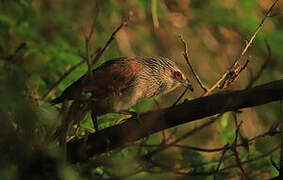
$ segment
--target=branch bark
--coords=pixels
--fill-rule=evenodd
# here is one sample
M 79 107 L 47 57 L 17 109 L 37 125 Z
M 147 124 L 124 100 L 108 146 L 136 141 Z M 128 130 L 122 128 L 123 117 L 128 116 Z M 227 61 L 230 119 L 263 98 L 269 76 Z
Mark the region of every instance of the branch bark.
M 137 140 L 165 129 L 207 117 L 220 113 L 238 110 L 238 109 L 256 106 L 283 99 L 283 79 L 281 80 L 275 81 L 252 88 L 238 91 L 226 92 L 212 95 L 195 99 L 190 101 L 186 101 L 180 104 L 170 108 L 144 113 L 139 116 L 139 121 L 129 120 L 124 123 L 109 127 L 95 133 L 89 134 L 86 138 L 80 139 L 75 139 L 67 143 L 67 159 L 71 162 L 82 162 L 87 160 L 94 155 L 106 152 L 116 148 L 125 146 L 126 144 Z

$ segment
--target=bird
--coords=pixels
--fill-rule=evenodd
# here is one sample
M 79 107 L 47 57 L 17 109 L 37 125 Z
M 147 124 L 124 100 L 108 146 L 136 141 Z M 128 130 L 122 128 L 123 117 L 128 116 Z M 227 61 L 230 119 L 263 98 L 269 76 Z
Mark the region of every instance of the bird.
M 140 101 L 158 96 L 169 92 L 180 86 L 187 88 L 193 91 L 193 87 L 190 81 L 184 74 L 177 63 L 170 59 L 165 57 L 142 57 L 139 56 L 135 57 L 123 57 L 117 58 L 107 61 L 97 68 L 92 71 L 92 75 L 87 73 L 80 78 L 65 89 L 60 96 L 50 101 L 53 104 L 58 104 L 67 101 L 80 99 L 84 93 L 91 93 L 91 101 L 93 102 L 95 111 L 95 117 L 110 113 L 117 113 L 125 111 Z

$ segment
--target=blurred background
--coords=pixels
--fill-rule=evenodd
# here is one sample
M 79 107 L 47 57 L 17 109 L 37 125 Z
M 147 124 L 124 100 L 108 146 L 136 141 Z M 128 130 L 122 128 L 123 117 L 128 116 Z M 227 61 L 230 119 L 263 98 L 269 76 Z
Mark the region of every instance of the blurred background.
M 18 179 L 28 175 L 34 178 L 87 179 L 121 178 L 136 179 L 213 179 L 214 173 L 193 175 L 187 172 L 209 172 L 217 167 L 221 152 L 210 153 L 172 147 L 153 157 L 163 166 L 141 161 L 138 156 L 159 147 L 153 146 L 132 146 L 104 154 L 99 157 L 105 159 L 101 162 L 71 165 L 66 162 L 62 151 L 55 142 L 49 142 L 49 137 L 60 124 L 59 111 L 50 105 L 47 101 L 56 97 L 69 85 L 87 72 L 87 65 L 83 64 L 74 70 L 56 86 L 53 85 L 68 71 L 82 60 L 86 53 L 85 40 L 94 21 L 94 32 L 90 44 L 91 51 L 95 52 L 98 48 L 102 48 L 113 32 L 130 13 L 134 13 L 130 23 L 118 32 L 115 39 L 93 68 L 110 59 L 123 56 L 163 56 L 168 57 L 179 63 L 193 83 L 196 90 L 192 93 L 187 93 L 181 101 L 199 97 L 203 92 L 197 83 L 183 57 L 184 47 L 178 38 L 179 34 L 187 41 L 192 65 L 204 83 L 209 87 L 214 84 L 240 54 L 247 40 L 249 40 L 274 0 L 240 0 L 213 0 L 141 0 L 137 1 L 127 0 L 86 0 L 82 1 L 70 0 L 0 0 L 0 145 L 0 179 Z M 242 60 L 250 60 L 248 67 L 241 73 L 239 79 L 227 90 L 238 90 L 272 81 L 282 79 L 283 75 L 283 18 L 282 13 L 283 2 L 279 1 L 252 44 Z M 279 151 L 272 151 L 280 142 L 277 136 L 267 136 L 257 139 L 252 145 L 238 149 L 241 161 L 248 161 L 257 157 L 263 157 L 243 165 L 246 174 L 252 179 L 266 179 L 276 176 L 278 173 L 270 161 L 271 155 L 277 164 L 279 160 Z M 235 113 L 228 112 L 215 122 L 182 141 L 180 144 L 204 148 L 213 148 L 222 147 L 227 143 L 233 143 L 235 135 Z M 244 142 L 268 131 L 274 122 L 280 118 L 279 103 L 275 102 L 266 105 L 242 110 L 237 119 L 244 122 L 240 129 L 240 141 Z M 179 126 L 151 136 L 140 142 L 148 144 L 158 144 L 165 138 L 169 142 L 207 121 L 208 119 Z M 133 109 L 139 112 L 168 107 L 173 104 L 184 89 L 180 88 L 170 94 L 156 98 L 157 104 L 153 99 L 137 104 Z M 218 179 L 240 179 L 244 173 L 236 166 L 223 171 L 218 175 Z M 114 124 L 118 117 L 116 114 L 99 118 L 99 127 L 104 128 Z M 79 135 L 94 131 L 90 117 L 88 114 L 82 123 Z M 233 166 L 237 160 L 228 152 L 221 168 Z M 42 166 L 37 166 L 39 161 Z M 71 129 L 69 136 L 73 134 Z M 53 87 L 52 91 L 46 94 Z

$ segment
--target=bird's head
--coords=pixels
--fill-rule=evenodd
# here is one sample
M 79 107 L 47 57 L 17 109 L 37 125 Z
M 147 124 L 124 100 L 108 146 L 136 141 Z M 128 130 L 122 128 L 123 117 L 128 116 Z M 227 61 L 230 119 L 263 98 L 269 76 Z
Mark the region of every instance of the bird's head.
M 172 79 L 168 82 L 172 82 L 171 83 L 173 87 L 176 86 L 176 87 L 183 86 L 186 88 L 190 89 L 192 91 L 194 90 L 192 85 L 191 83 L 181 70 L 179 68 L 176 64 L 174 67 L 173 66 L 171 70 L 167 75 L 168 79 Z
M 193 91 L 193 87 L 191 83 L 185 75 L 184 73 L 179 67 L 176 63 L 167 58 L 163 58 L 164 60 L 167 64 L 164 64 L 164 72 L 163 76 L 165 81 L 167 84 L 168 88 L 169 88 L 172 90 L 180 86 L 182 86 L 191 90 L 192 91 Z
M 175 62 L 167 58 L 163 57 L 157 57 L 151 58 L 153 57 L 150 58 L 146 58 L 143 62 L 147 64 L 146 65 L 151 72 L 147 74 L 151 74 L 148 78 L 153 80 L 153 81 L 150 82 L 154 82 L 154 80 L 158 83 L 163 86 L 162 87 L 162 92 L 159 93 L 165 93 L 171 91 L 180 86 L 183 86 L 193 91 L 193 88 L 191 83 L 184 74 L 183 72 Z

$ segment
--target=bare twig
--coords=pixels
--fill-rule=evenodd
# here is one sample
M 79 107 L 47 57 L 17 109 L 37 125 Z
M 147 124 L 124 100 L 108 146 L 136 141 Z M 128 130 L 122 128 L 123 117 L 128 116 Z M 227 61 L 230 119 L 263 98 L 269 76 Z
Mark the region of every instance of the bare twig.
M 224 149 L 220 158 L 219 162 L 215 171 L 214 178 L 214 180 L 216 180 L 216 177 L 222 163 L 224 159 L 226 153 L 228 149 L 227 149 L 229 146 L 228 142 L 224 147 Z
M 109 178 L 106 179 L 109 180 L 113 180 L 122 179 L 126 179 L 138 174 L 153 168 L 155 166 L 149 166 L 151 167 L 143 168 L 136 168 L 135 171 L 131 172 L 129 172 L 126 174 L 121 175 L 117 176 L 112 176 Z M 103 177 L 102 175 L 101 177 Z
M 163 169 L 167 172 L 169 171 L 174 173 L 189 176 L 207 176 L 212 175 L 217 173 L 217 174 L 221 173 L 223 174 L 225 170 L 236 168 L 239 166 L 236 164 L 234 164 L 224 168 L 220 169 L 218 170 L 220 171 L 214 171 L 216 170 L 206 172 L 194 171 L 195 168 L 205 165 L 209 164 L 208 163 L 204 163 L 193 167 L 187 168 L 189 167 L 183 167 L 177 168 L 171 167 L 167 165 L 166 166 L 156 161 L 151 160 L 153 159 L 147 158 L 149 159 L 144 159 L 154 165 Z M 268 152 L 253 158 L 245 161 L 241 161 L 241 164 L 246 164 L 251 163 L 258 160 L 266 157 L 270 155 L 280 148 L 279 147 L 279 145 Z M 215 161 L 212 162 L 215 163 Z M 211 161 L 210 163 L 212 163 Z M 219 161 L 218 162 L 219 164 Z
M 270 46 L 267 40 L 265 40 L 266 47 L 268 52 L 267 58 L 265 60 L 263 64 L 260 68 L 260 70 L 255 74 L 257 75 L 251 76 L 251 78 L 247 86 L 247 88 L 251 88 L 255 81 L 257 81 L 260 77 L 265 69 L 266 69 L 269 64 L 271 60 L 272 54 Z
M 79 132 L 80 127 L 79 123 L 73 135 L 71 136 L 67 139 L 66 138 L 66 143 L 73 139 L 73 138 L 77 137 L 78 132 Z
M 236 147 L 237 143 L 239 134 L 241 123 L 242 125 L 242 120 L 237 127 L 235 134 L 235 138 L 232 146 L 231 149 L 234 153 L 235 159 L 236 157 L 236 161 L 238 165 L 238 166 L 242 173 L 245 178 L 246 176 L 243 166 L 242 168 L 242 166 L 241 161 L 239 155 L 239 153 L 237 151 L 237 145 Z
M 176 106 L 178 103 L 183 97 L 186 93 L 188 89 L 187 87 L 184 91 L 177 99 L 173 104 L 172 107 Z
M 280 0 L 275 0 L 275 1 L 269 9 L 267 13 L 261 21 L 259 25 L 258 26 L 250 39 L 245 44 L 245 46 L 238 57 L 237 57 L 228 70 L 226 70 L 226 71 L 216 83 L 203 94 L 203 96 L 207 96 L 210 93 L 220 85 L 222 81 L 226 79 L 226 75 L 227 77 L 231 72 L 235 71 L 235 67 L 236 69 L 240 61 L 251 45 L 256 36 L 263 26 L 264 23 L 266 19 L 270 16 L 271 12 L 274 7 L 278 2 Z
M 117 27 L 111 35 L 110 37 L 103 48 L 99 51 L 93 59 L 92 58 L 91 64 L 95 64 L 99 59 L 107 48 L 108 48 L 110 44 L 115 38 L 115 36 L 120 30 L 121 29 L 125 26 L 127 26 L 130 21 L 132 16 L 133 16 L 133 12 L 131 11 L 130 10 L 129 15 L 126 19 L 126 20 L 121 23 L 120 26 Z
M 218 87 L 219 87 L 220 84 L 225 78 L 229 72 L 228 70 L 227 72 L 225 72 L 217 82 L 210 88 L 204 93 L 203 92 L 202 96 L 206 96 L 210 94 L 212 91 Z
M 185 59 L 193 74 L 200 86 L 204 91 L 205 92 L 207 92 L 207 88 L 202 82 L 197 74 L 193 68 L 190 61 L 188 51 L 188 46 L 184 39 L 183 39 L 181 35 L 179 35 L 179 38 L 182 42 L 184 46 L 184 51 L 183 55 Z
M 229 147 L 225 147 L 224 145 L 224 147 L 214 148 L 210 149 L 198 147 L 185 145 L 175 144 L 176 145 L 172 145 L 172 147 L 176 147 L 179 148 L 192 150 L 197 151 L 209 153 L 223 151 L 223 150 L 231 148 L 229 145 Z M 141 145 L 140 143 L 135 143 L 132 145 L 147 147 L 161 147 L 164 145 L 162 144 L 145 144 Z M 238 144 L 239 146 L 241 145 L 239 144 Z
M 265 21 L 268 17 L 270 17 L 271 12 L 274 7 L 278 2 L 280 0 L 275 0 L 275 1 L 269 9 L 267 13 L 261 21 L 261 22 L 256 29 L 254 33 L 250 39 L 246 44 L 240 55 L 234 62 L 231 66 L 230 69 L 234 68 L 235 67 L 236 67 L 240 60 L 246 52 L 248 48 L 249 48 L 253 41 L 256 36 L 260 30 L 262 28 Z
M 168 134 L 165 140 L 160 143 L 162 145 L 168 143 L 168 142 L 173 140 L 178 130 L 176 127 L 172 132 L 168 133 Z
M 243 66 L 239 67 L 238 67 L 232 71 L 231 71 L 227 74 L 225 78 L 221 83 L 219 86 L 220 89 L 224 89 L 230 87 L 234 81 L 235 82 L 238 79 L 241 72 L 245 69 L 246 69 L 247 66 L 249 62 L 249 59 L 248 59 Z
M 86 58 L 80 61 L 79 63 L 72 67 L 66 72 L 63 75 L 59 80 L 55 82 L 53 86 L 49 89 L 45 95 L 43 95 L 41 99 L 39 104 L 41 104 L 49 98 L 55 91 L 55 90 L 62 81 L 72 72 L 84 63 L 88 57 L 86 57 Z M 90 61 L 90 64 L 95 64 L 103 54 L 104 52 L 110 44 L 114 39 L 116 34 L 122 27 L 127 25 L 129 23 L 130 19 L 130 17 L 133 15 L 130 11 L 130 16 L 114 31 L 109 39 L 103 48 L 104 49 L 98 49 L 95 54 L 97 54 L 96 55 L 92 61 Z M 94 30 L 90 31 L 93 32 L 93 31 Z
M 98 0 L 97 2 L 96 0 L 96 6 L 95 15 L 93 19 L 92 25 L 91 26 L 90 31 L 88 35 L 85 39 L 86 56 L 86 60 L 85 58 L 88 68 L 88 74 L 91 78 L 92 76 L 92 65 L 93 65 L 91 61 L 90 50 L 90 41 L 93 35 L 94 31 L 94 29 L 96 22 L 99 12 Z
M 78 63 L 72 67 L 60 77 L 60 79 L 54 83 L 52 87 L 49 89 L 45 95 L 43 95 L 39 102 L 40 105 L 50 97 L 55 91 L 55 90 L 62 81 L 72 72 L 80 66 L 86 61 L 88 66 L 88 71 L 90 75 L 92 64 L 90 63 L 89 48 L 89 42 L 93 34 L 94 30 L 95 23 L 98 15 L 98 13 L 97 12 L 93 20 L 91 27 L 91 29 L 87 37 L 86 38 L 85 42 L 86 48 L 86 57 L 83 57 L 83 59 Z M 80 52 L 80 57 L 82 57 L 82 56 Z M 97 4 L 96 7 L 98 7 Z
M 207 122 L 202 124 L 202 125 L 196 127 L 190 131 L 186 133 L 177 139 L 172 142 L 168 144 L 166 144 L 159 148 L 146 154 L 145 156 L 150 156 L 150 157 L 155 154 L 168 148 L 172 146 L 185 139 L 199 131 L 200 129 L 204 129 L 203 128 L 208 126 L 209 125 L 210 125 L 222 116 L 222 114 L 221 114 L 217 116 L 213 118 L 212 118 L 208 121 Z
M 272 149 L 268 152 L 258 156 L 245 161 L 241 161 L 242 166 L 243 165 L 246 164 L 251 163 L 258 160 L 266 157 L 270 155 L 279 149 L 279 146 L 276 146 L 276 147 Z M 200 175 L 211 175 L 216 173 L 215 171 L 212 171 L 208 172 L 193 172 L 188 175 L 195 175 L 193 176 Z M 218 173 L 221 172 L 225 171 L 229 169 L 238 168 L 238 165 L 237 164 L 233 164 L 233 165 L 228 166 L 224 168 L 220 169 Z M 205 165 L 207 164 L 203 164 L 201 165 Z
M 250 60 L 248 58 L 245 63 L 242 67 L 240 67 L 238 71 L 235 72 L 237 72 L 236 74 L 237 78 L 241 72 L 245 69 L 246 69 L 247 66 Z
M 242 164 L 240 165 L 242 165 L 250 163 L 266 157 L 273 153 L 279 149 L 279 146 L 275 146 L 277 147 L 272 148 L 270 151 L 259 156 L 255 157 L 252 159 L 247 160 L 239 162 Z M 229 166 L 222 169 L 220 169 L 220 171 L 224 171 L 228 169 L 235 168 L 236 168 L 239 166 L 236 164 Z
M 214 152 L 218 152 L 222 151 L 226 149 L 231 149 L 233 145 L 234 146 L 238 147 L 242 146 L 246 146 L 246 144 L 242 143 L 238 143 L 240 144 L 234 145 L 233 144 L 227 147 L 221 147 L 209 149 L 199 147 L 184 145 L 178 144 L 172 145 L 172 147 L 176 147 L 180 148 L 193 150 L 203 152 L 209 153 Z M 250 145 L 252 144 L 257 140 L 261 138 L 263 138 L 267 136 L 273 136 L 282 132 L 278 131 L 274 131 L 271 127 L 269 130 L 265 132 L 247 140 L 248 145 Z M 160 147 L 165 145 L 163 144 L 148 144 L 132 143 L 134 144 L 129 144 L 132 145 L 136 146 L 151 147 Z

